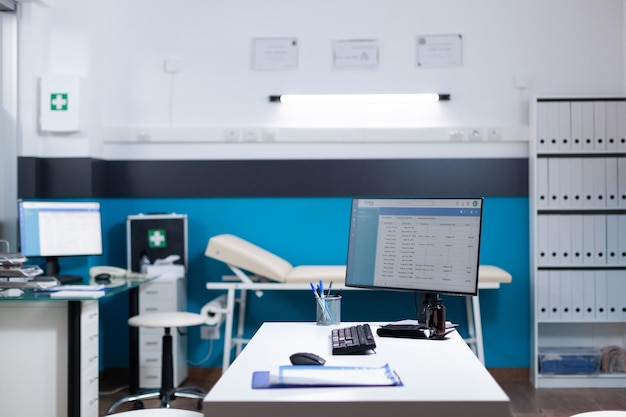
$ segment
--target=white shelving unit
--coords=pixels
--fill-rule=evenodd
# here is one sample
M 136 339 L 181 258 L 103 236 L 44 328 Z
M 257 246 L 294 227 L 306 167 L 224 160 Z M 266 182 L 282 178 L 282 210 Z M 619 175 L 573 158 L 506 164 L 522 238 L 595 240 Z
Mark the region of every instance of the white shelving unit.
M 529 157 L 531 270 L 532 329 L 531 334 L 531 381 L 537 388 L 560 387 L 626 387 L 626 373 L 602 373 L 586 375 L 566 375 L 542 374 L 539 363 L 540 349 L 550 347 L 580 347 L 599 350 L 607 346 L 626 347 L 626 97 L 577 98 L 537 98 L 532 101 L 530 114 L 531 136 Z

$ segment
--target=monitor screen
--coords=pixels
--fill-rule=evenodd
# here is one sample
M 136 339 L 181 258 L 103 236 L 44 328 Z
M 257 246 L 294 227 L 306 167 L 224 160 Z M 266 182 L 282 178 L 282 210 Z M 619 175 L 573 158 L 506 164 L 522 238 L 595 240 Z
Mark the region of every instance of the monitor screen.
M 483 202 L 483 198 L 355 198 L 352 202 L 346 276 L 346 285 L 354 287 L 415 291 L 442 294 L 477 295 L 479 256 Z
M 103 250 L 102 239 L 100 203 L 96 202 L 67 202 L 45 201 L 18 201 L 18 208 L 20 244 L 20 250 L 25 257 L 50 257 L 96 255 L 102 255 Z

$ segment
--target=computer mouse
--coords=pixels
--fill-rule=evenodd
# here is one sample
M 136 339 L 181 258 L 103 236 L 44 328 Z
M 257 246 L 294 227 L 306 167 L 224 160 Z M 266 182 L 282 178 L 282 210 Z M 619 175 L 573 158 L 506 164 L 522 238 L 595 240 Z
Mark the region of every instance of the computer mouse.
M 298 352 L 290 355 L 290 360 L 293 365 L 324 365 L 326 362 L 326 360 L 319 356 L 313 353 L 305 352 Z
M 103 284 L 107 284 L 111 282 L 111 274 L 107 273 L 99 273 L 101 274 L 97 274 L 94 278 L 94 281 L 97 283 Z

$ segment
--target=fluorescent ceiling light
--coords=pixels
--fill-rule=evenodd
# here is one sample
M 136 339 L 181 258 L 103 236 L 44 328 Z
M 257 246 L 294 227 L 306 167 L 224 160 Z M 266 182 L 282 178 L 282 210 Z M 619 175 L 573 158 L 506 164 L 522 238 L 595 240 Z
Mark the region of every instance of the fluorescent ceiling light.
M 287 104 L 298 103 L 321 103 L 325 104 L 332 103 L 424 103 L 430 103 L 450 100 L 450 94 L 425 93 L 426 94 L 288 94 L 272 96 L 269 97 L 270 102 L 278 102 Z

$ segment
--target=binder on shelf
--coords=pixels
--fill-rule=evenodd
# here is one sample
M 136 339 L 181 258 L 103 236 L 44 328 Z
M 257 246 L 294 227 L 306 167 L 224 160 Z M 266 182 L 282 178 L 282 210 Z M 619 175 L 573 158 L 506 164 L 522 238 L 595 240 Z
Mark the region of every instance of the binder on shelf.
M 609 152 L 616 152 L 618 149 L 618 102 L 612 101 L 606 101 L 606 150 Z
M 547 257 L 548 265 L 555 266 L 559 266 L 561 257 L 560 256 L 559 235 L 560 237 L 559 228 L 560 223 L 559 219 L 560 215 L 551 215 L 547 217 L 549 222 L 547 223 L 548 229 L 548 253 Z
M 548 137 L 549 143 L 548 147 L 549 151 L 554 152 L 559 151 L 559 129 L 560 123 L 559 119 L 560 113 L 559 115 L 560 108 L 559 110 L 560 103 L 556 102 L 545 103 L 548 105 L 547 111 L 548 111 L 547 119 L 548 117 Z
M 593 158 L 594 182 L 593 188 L 595 193 L 595 202 L 594 207 L 603 208 L 607 206 L 606 197 L 606 180 L 607 182 L 606 173 L 607 169 L 606 167 L 605 158 Z
M 618 233 L 617 231 L 618 237 L 618 260 L 622 265 L 626 265 L 626 215 L 623 214 L 618 216 Z
M 549 197 L 548 202 L 548 207 L 555 208 L 560 208 L 561 206 L 560 176 L 561 172 L 560 166 L 561 158 L 548 158 L 548 193 Z
M 560 321 L 571 321 L 572 317 L 572 288 L 571 271 L 566 271 L 562 270 L 564 271 L 559 271 L 560 293 L 561 293 L 560 302 Z
M 549 237 L 548 224 L 550 216 L 546 215 L 538 215 L 537 218 L 537 264 L 540 266 L 544 266 L 549 265 Z
M 592 158 L 583 158 L 582 163 L 583 181 L 582 185 L 582 189 L 583 197 L 582 206 L 590 208 L 595 206 L 595 176 L 593 171 L 595 167 L 594 163 Z
M 536 277 L 535 281 L 536 291 L 536 312 L 537 318 L 541 320 L 545 320 L 549 319 L 550 315 L 549 310 L 549 272 L 545 270 L 536 271 Z
M 596 310 L 595 319 L 597 321 L 606 321 L 608 317 L 607 310 L 607 285 L 606 272 L 608 271 L 602 270 L 594 270 L 595 280 L 595 306 Z
M 594 148 L 594 139 L 595 135 L 594 126 L 594 102 L 581 102 L 582 112 L 582 150 L 588 152 L 593 152 Z
M 622 208 L 626 208 L 626 157 L 621 157 L 617 159 L 618 171 L 618 207 Z M 626 144 L 625 147 L 622 151 L 626 151 Z M 626 142 L 626 138 L 624 138 L 624 142 Z
M 583 163 L 581 158 L 570 158 L 571 188 L 571 207 L 581 207 L 583 203 Z
M 582 215 L 576 214 L 570 216 L 571 238 L 571 264 L 576 266 L 582 265 L 583 261 L 583 219 Z
M 606 188 L 606 206 L 612 208 L 616 208 L 618 205 L 618 178 L 617 158 L 605 158 L 605 167 L 606 169 L 605 174 L 606 182 L 605 180 Z M 626 181 L 626 178 L 623 180 Z
M 583 270 L 583 295 L 584 307 L 583 316 L 585 321 L 595 321 L 596 301 L 596 289 L 595 274 L 593 270 Z
M 613 214 L 607 214 L 606 217 L 606 258 L 607 264 L 612 265 L 619 265 L 619 215 Z
M 624 295 L 625 293 L 626 287 L 622 286 L 622 282 L 626 282 L 624 279 L 619 276 L 620 271 L 616 270 L 606 270 L 607 302 L 607 319 L 616 321 L 626 319 L 626 313 L 622 313 L 626 307 L 626 303 Z
M 606 258 L 606 215 L 592 215 L 588 217 L 592 217 L 594 225 L 594 265 L 605 265 L 607 261 Z
M 582 115 L 583 109 L 582 102 L 571 102 L 570 110 L 571 126 L 571 151 L 581 151 L 583 147 L 583 119 Z
M 617 103 L 617 109 L 618 131 L 617 135 L 618 147 L 618 152 L 626 152 L 626 102 L 622 101 Z
M 561 270 L 550 270 L 549 273 L 549 285 L 548 283 L 549 291 L 549 320 L 559 320 L 561 317 Z
M 583 215 L 583 265 L 593 265 L 595 261 L 594 251 L 594 246 L 595 238 L 594 231 L 595 223 L 593 217 L 589 215 Z
M 584 315 L 584 291 L 583 280 L 584 278 L 582 270 L 574 270 L 570 272 L 571 290 L 571 301 L 570 305 L 571 309 L 571 319 L 574 321 L 579 321 L 583 319 Z
M 560 265 L 566 266 L 570 266 L 572 263 L 571 249 L 572 243 L 571 216 L 567 215 L 559 215 L 557 221 L 558 219 L 558 229 L 559 233 L 558 237 L 559 241 L 559 251 L 558 260 Z
M 549 151 L 548 124 L 548 111 L 551 104 L 542 102 L 536 104 L 536 115 L 537 133 L 537 137 L 536 144 L 538 152 L 544 152 Z
M 565 158 L 560 160 L 559 167 L 559 187 L 560 203 L 560 207 L 567 208 L 572 207 L 572 201 L 571 192 L 572 188 L 571 159 L 569 158 Z
M 606 150 L 606 101 L 595 101 L 593 110 L 594 114 L 594 151 L 601 152 Z
M 537 166 L 537 173 L 536 177 L 537 189 L 537 208 L 544 208 L 548 207 L 548 158 L 539 158 L 536 160 Z
M 571 135 L 570 106 L 570 102 L 559 102 L 558 117 L 559 138 L 558 150 L 564 152 L 571 152 Z

